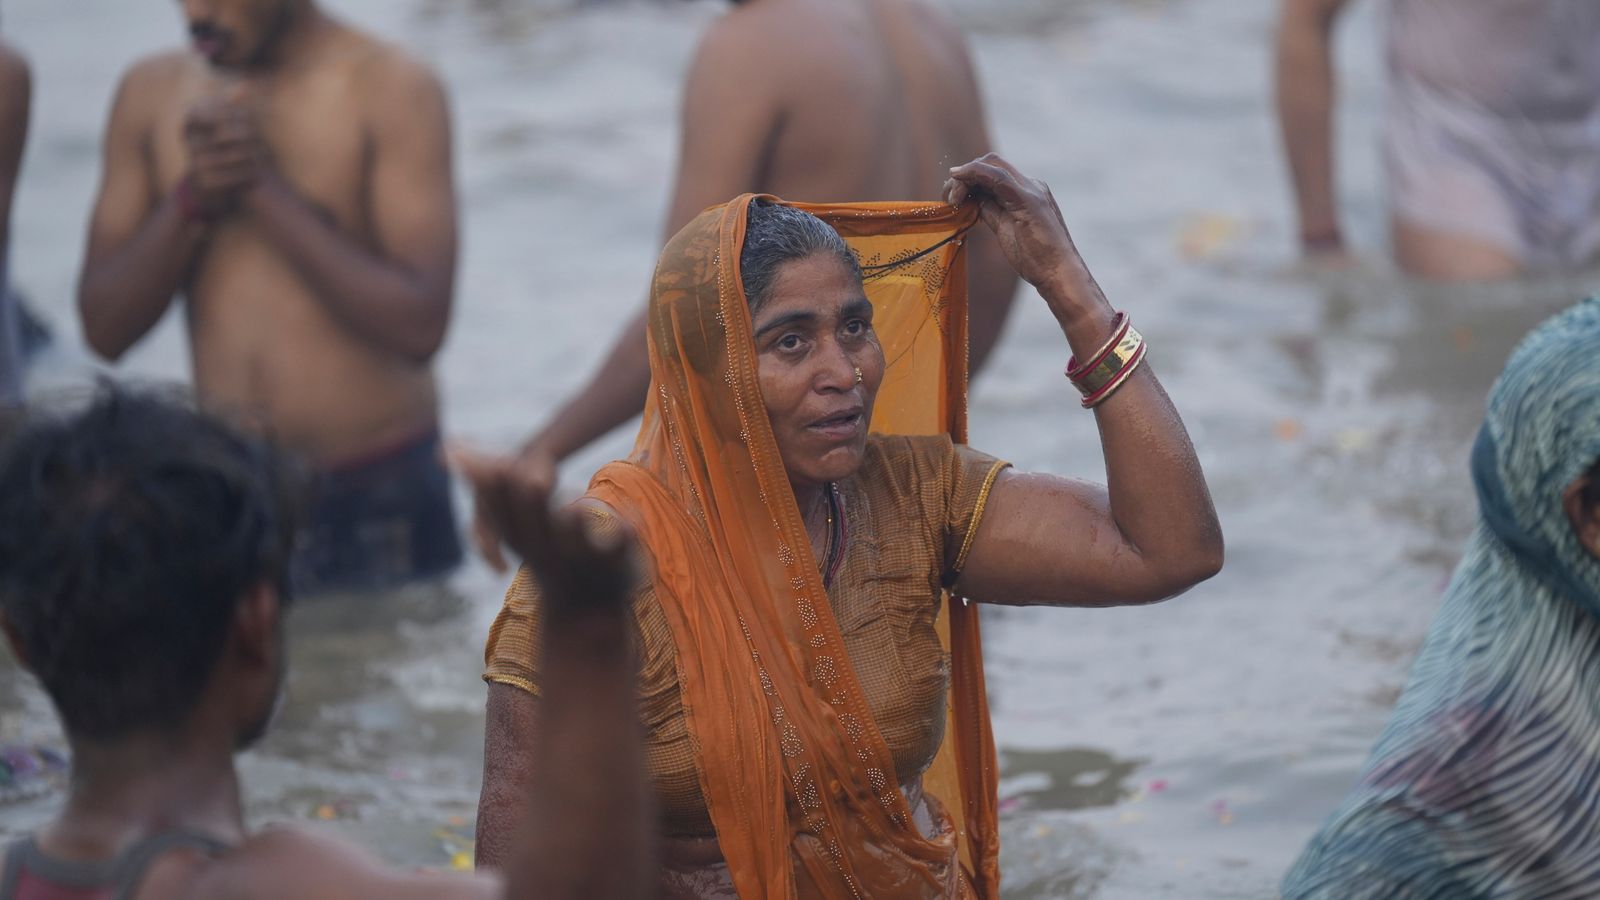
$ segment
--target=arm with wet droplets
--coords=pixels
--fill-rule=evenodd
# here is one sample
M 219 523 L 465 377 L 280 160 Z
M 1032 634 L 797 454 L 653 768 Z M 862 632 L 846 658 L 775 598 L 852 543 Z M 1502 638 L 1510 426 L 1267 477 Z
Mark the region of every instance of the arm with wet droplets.
M 1001 472 L 991 489 L 956 588 L 964 595 L 978 601 L 1065 606 L 1121 605 L 1153 602 L 1175 595 L 1220 571 L 1224 552 L 1222 534 L 1199 462 L 1182 420 L 1148 364 L 1142 364 L 1094 410 L 1106 464 L 1106 485 L 1039 474 Z M 977 202 L 983 219 L 1020 275 L 1036 287 L 1062 328 L 1073 353 L 1081 360 L 1090 356 L 1112 335 L 1116 315 L 1077 251 L 1048 185 L 1023 175 L 1001 157 L 991 154 L 952 171 L 946 190 L 950 203 Z
M 686 81 L 681 116 L 678 166 L 663 237 L 668 240 L 704 209 L 759 187 L 763 154 L 780 119 L 775 76 L 762 57 L 771 51 L 763 42 L 750 40 L 743 24 L 730 16 L 712 26 L 696 53 Z M 581 389 L 559 405 L 545 424 L 526 442 L 520 452 L 527 466 L 553 486 L 559 463 L 639 415 L 644 407 L 651 377 L 647 351 L 647 310 L 641 308 L 628 318 L 601 363 Z M 479 549 L 492 566 L 503 567 L 492 523 L 477 514 L 473 528 Z

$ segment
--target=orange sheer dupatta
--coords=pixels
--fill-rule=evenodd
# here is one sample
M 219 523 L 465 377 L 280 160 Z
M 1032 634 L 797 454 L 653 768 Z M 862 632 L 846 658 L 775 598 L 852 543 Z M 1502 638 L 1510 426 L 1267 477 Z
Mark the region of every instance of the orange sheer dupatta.
M 657 267 L 648 315 L 652 393 L 632 456 L 597 472 L 588 495 L 609 505 L 634 527 L 651 559 L 655 588 L 677 644 L 680 688 L 704 796 L 735 886 L 742 898 L 903 897 L 998 896 L 995 757 L 985 696 L 977 608 L 949 598 L 939 626 L 951 652 L 952 681 L 945 743 L 923 783 L 951 812 L 955 831 L 929 840 L 919 833 L 845 652 L 762 402 L 739 262 L 751 194 L 703 213 L 667 243 Z M 973 207 L 880 203 L 851 205 L 796 205 L 832 224 L 859 255 L 888 365 L 872 422 L 875 431 L 965 437 L 966 331 L 964 234 L 976 219 Z

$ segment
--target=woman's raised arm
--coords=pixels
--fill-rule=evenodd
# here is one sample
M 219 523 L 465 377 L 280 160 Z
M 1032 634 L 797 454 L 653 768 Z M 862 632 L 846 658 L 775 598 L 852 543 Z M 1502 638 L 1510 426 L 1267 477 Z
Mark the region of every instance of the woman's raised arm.
M 1048 475 L 1005 472 L 996 480 L 958 582 L 959 593 L 982 602 L 1068 606 L 1099 606 L 1150 603 L 1173 596 L 1219 572 L 1224 554 L 1222 534 L 1201 468 L 1183 423 L 1140 350 L 1137 335 L 1129 335 L 1081 259 L 1047 185 L 1024 176 L 1002 158 L 991 154 L 953 170 L 945 192 L 950 203 L 979 202 L 981 216 L 1020 275 L 1036 287 L 1062 328 L 1075 359 L 1089 363 L 1106 354 L 1105 365 L 1076 374 L 1092 403 L 1106 462 L 1106 486 Z M 1121 335 L 1110 355 L 1103 352 Z

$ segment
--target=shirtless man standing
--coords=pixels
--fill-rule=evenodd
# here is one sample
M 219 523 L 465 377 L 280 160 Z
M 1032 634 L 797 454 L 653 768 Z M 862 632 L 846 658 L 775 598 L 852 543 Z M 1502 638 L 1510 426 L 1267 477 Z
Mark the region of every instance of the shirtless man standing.
M 184 293 L 197 389 L 208 405 L 242 416 L 309 460 L 319 473 L 318 498 L 295 570 L 300 590 L 373 589 L 444 573 L 461 557 L 446 476 L 438 451 L 437 391 L 429 363 L 443 341 L 451 307 L 457 238 L 447 101 L 442 86 L 426 66 L 328 16 L 311 0 L 183 0 L 193 47 L 145 59 L 126 73 L 116 96 L 105 143 L 104 176 L 91 225 L 78 299 L 86 340 L 100 355 L 116 360 L 153 327 L 179 291 Z
M 735 7 L 709 28 L 691 64 L 684 90 L 678 172 L 665 226 L 668 238 L 702 210 L 744 192 L 763 192 L 799 202 L 905 200 L 937 196 L 952 167 L 992 150 L 978 85 L 962 34 L 919 0 L 735 0 Z M 641 413 L 649 383 L 645 314 L 642 309 L 626 326 L 591 382 L 565 404 L 521 451 L 523 464 L 554 481 L 556 464 Z M 1016 291 L 1017 277 L 987 230 L 978 229 L 970 236 L 970 367 L 980 371 L 998 339 Z M 478 517 L 479 546 L 493 562 L 499 559 L 491 527 Z
M 1586 0 L 1385 0 L 1388 76 L 1384 155 L 1394 255 L 1401 267 L 1416 276 L 1448 280 L 1496 279 L 1538 269 L 1581 266 L 1600 257 L 1600 4 Z M 1303 247 L 1309 257 L 1337 259 L 1345 254 L 1334 188 L 1332 138 L 1334 78 L 1331 44 L 1334 25 L 1349 0 L 1284 0 L 1277 38 L 1277 103 L 1298 206 Z
M 20 401 L 22 384 L 22 347 L 18 330 L 18 313 L 9 290 L 8 269 L 12 202 L 27 133 L 31 88 L 29 69 L 23 57 L 4 42 L 0 42 L 0 408 Z

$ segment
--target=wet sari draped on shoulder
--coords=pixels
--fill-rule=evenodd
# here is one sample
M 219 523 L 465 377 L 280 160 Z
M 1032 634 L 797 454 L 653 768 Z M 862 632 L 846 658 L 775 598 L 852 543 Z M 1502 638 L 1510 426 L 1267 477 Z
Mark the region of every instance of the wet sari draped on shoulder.
M 1313 840 L 1284 882 L 1288 900 L 1386 898 L 1469 900 L 1484 898 L 1588 898 L 1600 893 L 1600 643 L 1600 561 L 1582 546 L 1563 509 L 1563 491 L 1600 458 L 1600 299 L 1590 299 L 1539 327 L 1517 349 L 1494 388 L 1471 462 L 1482 519 L 1461 560 L 1392 718 L 1353 793 Z
M 847 654 L 759 394 L 756 353 L 739 267 L 750 195 L 702 214 L 667 243 L 656 269 L 649 316 L 649 350 L 653 381 L 639 437 L 631 457 L 598 472 L 587 496 L 611 506 L 637 532 L 677 649 L 678 682 L 700 784 L 733 884 L 744 898 L 998 896 L 995 760 L 983 680 L 977 608 L 947 597 L 938 628 L 952 660 L 945 740 L 922 784 L 951 814 L 947 832 L 929 837 L 919 831 Z M 966 374 L 965 235 L 976 219 L 972 208 L 883 203 L 852 205 L 796 205 L 834 226 L 858 255 L 888 367 L 875 406 L 872 431 L 893 434 L 944 434 L 965 441 Z

